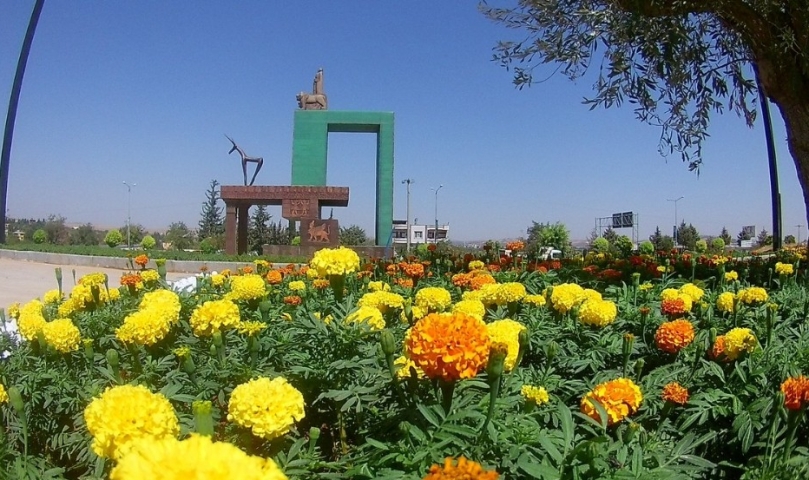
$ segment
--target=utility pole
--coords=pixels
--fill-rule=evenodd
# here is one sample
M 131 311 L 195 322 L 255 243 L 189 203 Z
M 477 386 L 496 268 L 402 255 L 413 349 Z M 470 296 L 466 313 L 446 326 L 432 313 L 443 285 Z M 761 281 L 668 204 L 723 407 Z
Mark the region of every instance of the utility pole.
M 410 203 L 411 195 L 410 186 L 415 180 L 408 178 L 404 180 L 403 179 L 402 184 L 406 184 L 407 188 L 407 195 L 406 218 L 406 228 L 407 232 L 406 251 L 407 256 L 409 256 L 411 251 L 411 238 L 410 207 Z
M 798 230 L 797 243 L 798 247 L 801 243 L 801 231 L 802 225 L 800 224 L 796 225 L 796 226 Z
M 674 237 L 675 247 L 678 246 L 679 242 L 678 220 L 677 211 L 677 203 L 685 197 L 681 196 L 675 199 L 668 199 L 666 200 L 674 203 Z
M 769 107 L 769 102 L 761 82 L 757 65 L 753 63 L 754 70 L 764 126 L 768 156 L 768 160 L 770 175 L 772 214 L 773 250 L 779 250 L 782 246 L 781 198 L 779 188 L 776 156 L 771 117 Z
M 128 192 L 128 205 L 127 228 L 127 244 L 128 250 L 131 250 L 131 188 L 136 186 L 135 182 L 131 185 L 125 181 L 122 183 L 127 186 Z
M 435 191 L 435 221 L 434 240 L 434 244 L 438 244 L 438 216 L 437 218 L 438 212 L 438 194 L 439 190 L 444 186 L 441 183 L 438 188 L 430 189 Z

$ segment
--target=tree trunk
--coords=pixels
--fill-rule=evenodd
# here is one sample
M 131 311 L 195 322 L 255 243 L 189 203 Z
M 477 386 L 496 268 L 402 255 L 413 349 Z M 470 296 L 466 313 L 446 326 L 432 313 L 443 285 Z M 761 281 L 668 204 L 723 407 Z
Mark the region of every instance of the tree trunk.
M 802 190 L 807 221 L 807 225 L 809 225 L 809 103 L 780 103 L 776 102 L 785 122 L 789 150 L 793 158 Z

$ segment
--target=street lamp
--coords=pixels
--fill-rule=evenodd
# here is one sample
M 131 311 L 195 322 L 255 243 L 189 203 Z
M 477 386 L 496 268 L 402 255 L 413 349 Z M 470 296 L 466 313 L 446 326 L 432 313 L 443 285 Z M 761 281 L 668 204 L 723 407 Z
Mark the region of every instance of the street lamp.
M 123 180 L 123 184 L 127 186 L 128 192 L 128 205 L 127 228 L 127 242 L 128 250 L 131 250 L 131 189 L 137 185 L 134 183 L 130 184 Z
M 435 193 L 435 222 L 434 239 L 434 243 L 437 244 L 438 236 L 438 216 L 437 218 L 438 212 L 438 193 L 443 186 L 441 183 L 438 188 L 431 188 Z
M 403 179 L 402 184 L 407 184 L 407 190 L 406 225 L 407 234 L 406 248 L 406 252 L 408 256 L 410 255 L 411 247 L 410 206 L 410 186 L 415 180 L 408 178 L 404 180 Z
M 679 237 L 677 213 L 677 203 L 685 197 L 681 196 L 675 199 L 667 199 L 667 201 L 674 202 L 674 235 L 675 247 L 679 244 L 678 236 Z

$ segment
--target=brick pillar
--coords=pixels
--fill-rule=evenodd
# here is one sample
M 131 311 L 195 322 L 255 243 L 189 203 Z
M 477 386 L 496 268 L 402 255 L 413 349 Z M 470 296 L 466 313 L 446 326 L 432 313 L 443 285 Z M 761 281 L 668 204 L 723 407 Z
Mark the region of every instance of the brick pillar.
M 230 204 L 226 204 L 225 229 L 225 254 L 234 255 L 237 253 L 237 206 Z
M 248 228 L 249 212 L 250 204 L 243 204 L 238 207 L 237 214 L 237 253 L 242 254 L 247 253 L 247 240 Z

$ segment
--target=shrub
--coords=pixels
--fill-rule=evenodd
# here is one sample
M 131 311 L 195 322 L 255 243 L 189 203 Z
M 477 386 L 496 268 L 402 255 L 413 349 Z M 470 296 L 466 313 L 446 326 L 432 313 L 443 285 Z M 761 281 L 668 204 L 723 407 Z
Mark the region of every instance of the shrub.
M 200 249 L 203 253 L 208 253 L 206 254 L 215 253 L 218 249 L 217 242 L 213 238 L 209 237 L 202 240 L 199 245 Z
M 642 254 L 646 255 L 650 255 L 654 253 L 655 252 L 655 248 L 653 243 L 649 240 L 644 240 L 646 241 L 641 242 L 639 246 L 639 252 Z
M 614 246 L 621 256 L 626 257 L 630 255 L 634 246 L 632 241 L 629 237 L 625 235 L 621 235 L 615 240 Z
M 297 236 L 293 238 L 290 245 L 297 246 L 301 244 L 301 240 L 300 236 Z
M 707 250 L 707 243 L 705 240 L 701 239 L 695 242 L 695 250 L 699 253 L 705 253 Z
M 34 232 L 32 239 L 33 238 L 34 243 L 40 244 L 44 243 L 47 239 L 47 234 L 44 229 L 39 229 Z
M 154 237 L 150 235 L 145 235 L 141 242 L 141 247 L 146 250 L 150 250 L 154 248 L 156 244 Z
M 712 240 L 711 245 L 712 249 L 718 251 L 723 251 L 726 245 L 724 240 L 721 238 L 716 238 Z
M 603 237 L 599 237 L 593 241 L 592 245 L 594 250 L 599 253 L 607 253 L 609 249 L 610 245 L 608 240 Z
M 113 229 L 108 232 L 105 237 L 104 241 L 109 247 L 113 248 L 119 246 L 123 241 L 123 237 L 119 230 Z

